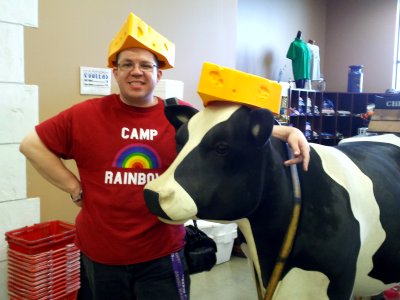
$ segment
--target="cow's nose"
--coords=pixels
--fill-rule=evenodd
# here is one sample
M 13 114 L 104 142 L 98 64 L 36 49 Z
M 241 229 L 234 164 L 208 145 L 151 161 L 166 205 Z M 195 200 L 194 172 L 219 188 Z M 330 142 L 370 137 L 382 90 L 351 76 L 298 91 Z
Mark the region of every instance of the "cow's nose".
M 171 219 L 162 209 L 160 205 L 159 198 L 159 194 L 156 192 L 145 188 L 144 192 L 144 196 L 146 204 L 150 211 L 157 216 L 160 217 L 164 219 L 171 220 Z

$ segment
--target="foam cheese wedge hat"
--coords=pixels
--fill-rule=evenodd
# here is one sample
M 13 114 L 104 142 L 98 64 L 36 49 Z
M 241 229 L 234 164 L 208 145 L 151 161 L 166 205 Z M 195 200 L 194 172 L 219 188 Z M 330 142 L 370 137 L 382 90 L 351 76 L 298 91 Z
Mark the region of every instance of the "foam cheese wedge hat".
M 108 53 L 108 67 L 112 68 L 116 66 L 116 58 L 118 53 L 125 49 L 136 47 L 148 50 L 156 56 L 160 63 L 160 69 L 174 68 L 175 54 L 175 45 L 156 31 L 133 13 L 130 13 L 127 19 L 117 34 L 110 43 Z
M 279 114 L 280 111 L 282 86 L 278 83 L 259 76 L 254 75 L 208 62 L 204 62 L 202 69 L 198 89 L 198 93 L 203 101 L 204 107 L 215 101 L 235 102 L 241 104 L 268 109 L 275 114 Z

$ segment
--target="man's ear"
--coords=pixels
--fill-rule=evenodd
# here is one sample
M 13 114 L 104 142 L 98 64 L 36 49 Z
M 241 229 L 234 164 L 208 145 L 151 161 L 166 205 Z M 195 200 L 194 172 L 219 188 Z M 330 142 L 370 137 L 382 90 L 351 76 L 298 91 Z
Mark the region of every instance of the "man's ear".
M 162 73 L 163 74 L 161 69 L 158 68 L 157 71 L 157 81 L 158 83 L 161 79 L 162 77 Z
M 116 79 L 117 81 L 118 71 L 117 67 L 113 67 L 112 70 L 115 80 Z
M 185 105 L 169 105 L 165 107 L 165 114 L 170 123 L 177 129 L 182 125 L 188 122 L 192 116 L 196 114 L 199 111 L 193 107 Z

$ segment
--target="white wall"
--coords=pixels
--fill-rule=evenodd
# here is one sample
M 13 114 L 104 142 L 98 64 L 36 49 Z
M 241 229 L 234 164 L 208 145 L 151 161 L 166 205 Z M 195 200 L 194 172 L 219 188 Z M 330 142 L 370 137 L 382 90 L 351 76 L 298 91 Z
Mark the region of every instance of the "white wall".
M 324 53 L 326 28 L 326 6 L 327 0 L 283 0 L 279 1 L 271 0 L 239 0 L 238 5 L 237 40 L 237 68 L 243 71 L 268 78 L 268 79 L 277 80 L 279 71 L 283 69 L 282 81 L 287 81 L 293 78 L 291 60 L 286 58 L 287 51 L 291 43 L 296 36 L 298 30 L 302 31 L 302 37 L 305 42 L 312 38 L 320 48 L 321 53 Z M 322 60 L 322 74 L 324 70 Z
M 304 42 L 313 39 L 320 48 L 321 64 L 321 72 L 326 80 L 328 91 L 347 91 L 347 74 L 349 65 L 358 64 L 364 65 L 364 92 L 383 92 L 392 85 L 392 78 L 394 63 L 394 55 L 396 27 L 397 0 L 283 0 L 279 1 L 269 0 L 238 0 L 237 68 L 241 70 L 271 79 L 277 80 L 280 69 L 284 68 L 282 82 L 293 78 L 290 60 L 286 58 L 287 49 L 295 37 L 298 30 L 302 30 Z
M 396 20 L 397 4 L 398 0 L 337 0 L 333 1 L 328 1 L 327 29 L 325 53 L 324 56 L 326 72 L 327 89 L 331 91 L 347 91 L 347 77 L 349 65 L 364 65 L 364 92 L 383 92 L 392 86 L 392 78 L 394 63 L 395 34 L 398 24 Z
M 38 122 L 38 87 L 24 84 L 24 26 L 38 26 L 37 0 L 1 0 L 0 5 L 0 116 L 0 217 L 0 299 L 7 299 L 7 243 L 4 238 L 5 232 L 39 222 L 39 198 L 27 199 L 26 185 L 26 167 L 24 157 L 19 153 L 18 148 L 20 141 L 32 128 Z
M 170 79 L 180 80 L 184 82 L 184 99 L 190 102 L 198 108 L 204 107 L 197 93 L 197 89 L 202 66 L 205 61 L 212 62 L 224 66 L 234 68 L 236 59 L 236 36 L 237 0 L 204 0 L 198 1 L 176 0 L 152 0 L 150 6 L 148 1 L 135 1 L 132 6 L 135 13 L 175 43 L 176 47 L 176 55 L 175 68 L 171 70 L 165 70 L 163 78 Z

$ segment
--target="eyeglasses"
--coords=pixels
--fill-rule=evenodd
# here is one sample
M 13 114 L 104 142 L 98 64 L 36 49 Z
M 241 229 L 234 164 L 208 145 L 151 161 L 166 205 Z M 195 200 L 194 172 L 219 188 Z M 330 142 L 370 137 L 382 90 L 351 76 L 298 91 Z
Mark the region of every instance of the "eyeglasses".
M 125 62 L 118 64 L 118 68 L 122 71 L 131 71 L 136 67 L 134 66 L 138 66 L 139 70 L 143 72 L 152 72 L 153 70 L 153 68 L 157 67 L 157 65 L 153 63 L 147 62 L 141 62 L 137 64 L 132 62 Z

